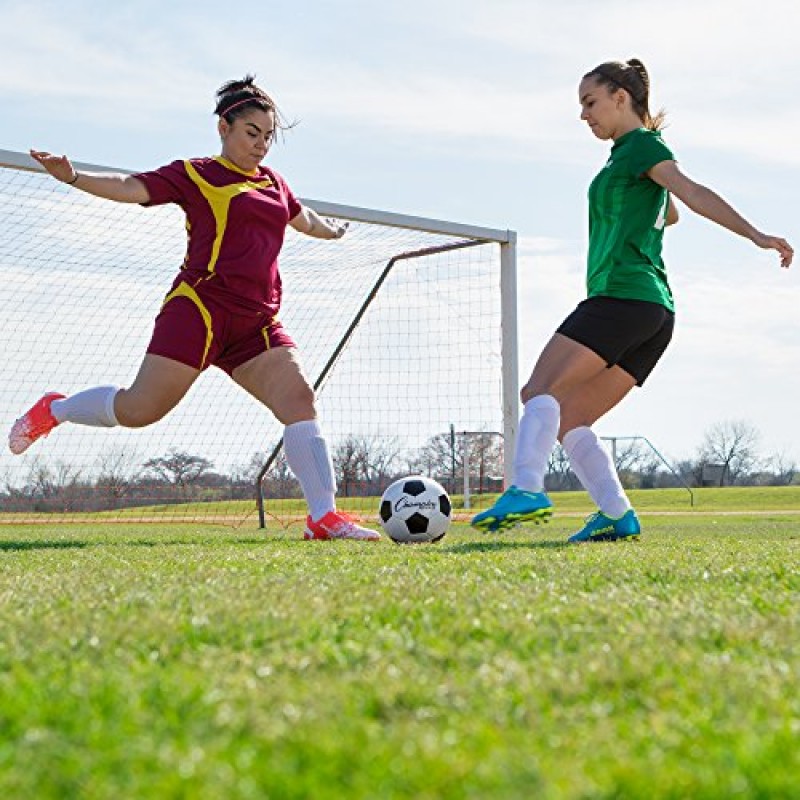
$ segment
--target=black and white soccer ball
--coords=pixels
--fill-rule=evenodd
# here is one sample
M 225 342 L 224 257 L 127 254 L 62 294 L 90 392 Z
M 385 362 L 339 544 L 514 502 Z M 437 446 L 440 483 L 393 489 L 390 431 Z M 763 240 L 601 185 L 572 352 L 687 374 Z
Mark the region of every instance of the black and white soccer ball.
M 383 493 L 379 513 L 382 526 L 389 538 L 398 543 L 419 543 L 439 541 L 445 534 L 451 522 L 451 501 L 445 489 L 437 482 L 428 477 L 417 475 L 400 479 L 391 484 Z

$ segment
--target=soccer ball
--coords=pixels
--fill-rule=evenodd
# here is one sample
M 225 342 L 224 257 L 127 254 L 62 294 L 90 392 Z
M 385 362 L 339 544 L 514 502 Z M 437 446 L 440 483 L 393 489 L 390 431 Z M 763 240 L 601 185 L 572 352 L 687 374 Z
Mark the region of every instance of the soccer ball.
M 383 494 L 379 511 L 381 523 L 386 534 L 397 543 L 418 543 L 439 541 L 445 534 L 451 520 L 451 504 L 448 494 L 440 484 L 428 477 L 416 475 L 400 479 L 391 484 Z

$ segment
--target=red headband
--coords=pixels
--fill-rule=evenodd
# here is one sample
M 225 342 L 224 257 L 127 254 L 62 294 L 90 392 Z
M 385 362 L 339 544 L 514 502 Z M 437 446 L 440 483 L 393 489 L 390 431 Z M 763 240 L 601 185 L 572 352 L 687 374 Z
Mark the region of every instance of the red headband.
M 263 101 L 262 98 L 256 97 L 249 97 L 234 103 L 222 112 L 221 111 L 220 116 L 224 116 L 234 109 L 246 103 L 251 102 Z

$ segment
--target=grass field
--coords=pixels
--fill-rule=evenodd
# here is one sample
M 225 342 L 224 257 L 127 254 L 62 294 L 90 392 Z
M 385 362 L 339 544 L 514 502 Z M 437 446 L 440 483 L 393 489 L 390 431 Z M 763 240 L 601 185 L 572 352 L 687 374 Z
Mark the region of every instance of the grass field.
M 270 535 L 216 525 L 0 525 L 0 798 L 28 798 L 797 798 L 800 775 L 800 494 L 765 490 L 706 492 L 696 511 L 662 496 L 663 514 L 650 513 L 641 501 L 645 534 L 640 542 L 566 547 L 564 540 L 579 522 L 571 516 L 494 537 L 481 536 L 460 523 L 436 546 L 399 547 L 390 543 L 301 542 L 297 530 Z
M 158 523 L 185 522 L 217 522 L 239 528 L 254 529 L 258 528 L 258 515 L 254 499 L 231 501 L 153 505 L 98 512 L 7 512 L 0 509 L 0 525 L 18 522 L 44 524 L 52 521 L 78 523 L 134 522 Z M 747 510 L 800 511 L 800 485 L 784 487 L 727 487 L 723 489 L 706 488 L 694 489 L 691 496 L 685 489 L 631 490 L 629 494 L 636 508 L 644 512 L 674 512 L 682 514 L 701 514 Z M 302 500 L 268 500 L 266 506 L 268 527 L 282 527 L 288 519 L 296 522 L 304 518 L 306 511 Z M 557 492 L 554 496 L 559 513 L 583 516 L 594 510 L 586 493 L 581 491 Z M 368 521 L 377 520 L 378 499 L 372 497 L 339 497 L 339 507 Z M 467 521 L 475 511 L 489 506 L 498 495 L 492 494 L 472 495 L 472 510 L 463 509 L 463 496 L 452 495 L 454 513 L 459 520 Z

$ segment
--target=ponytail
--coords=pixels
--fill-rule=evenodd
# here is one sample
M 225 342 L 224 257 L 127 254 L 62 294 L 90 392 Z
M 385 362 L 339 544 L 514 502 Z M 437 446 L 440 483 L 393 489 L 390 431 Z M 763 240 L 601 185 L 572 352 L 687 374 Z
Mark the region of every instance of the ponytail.
M 608 87 L 610 92 L 622 88 L 630 95 L 633 110 L 642 121 L 643 126 L 651 130 L 661 130 L 664 126 L 666 114 L 663 108 L 653 116 L 649 109 L 650 83 L 649 75 L 643 63 L 639 59 L 633 58 L 625 62 L 605 62 L 586 74 L 583 78 L 591 78 Z

